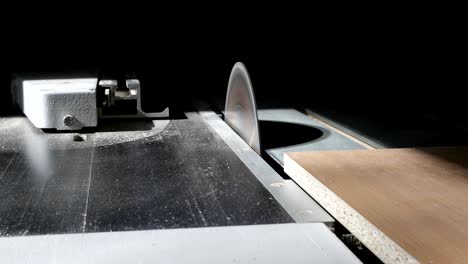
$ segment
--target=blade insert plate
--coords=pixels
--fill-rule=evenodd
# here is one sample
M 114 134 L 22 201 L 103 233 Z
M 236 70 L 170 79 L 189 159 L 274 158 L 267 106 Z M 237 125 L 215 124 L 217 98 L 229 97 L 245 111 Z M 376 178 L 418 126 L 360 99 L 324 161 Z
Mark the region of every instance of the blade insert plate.
M 261 155 L 260 138 L 256 102 L 249 75 L 243 63 L 239 62 L 234 65 L 234 66 L 231 72 L 226 99 L 225 110 L 225 122 L 238 134 L 243 138 L 245 142 L 251 146 L 259 155 Z

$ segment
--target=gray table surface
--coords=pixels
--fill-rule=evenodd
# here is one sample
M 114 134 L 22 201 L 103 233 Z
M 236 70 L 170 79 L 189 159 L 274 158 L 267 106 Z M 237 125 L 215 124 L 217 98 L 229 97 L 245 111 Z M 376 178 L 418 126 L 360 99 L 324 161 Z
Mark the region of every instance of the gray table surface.
M 138 263 L 142 264 L 149 263 L 263 263 L 267 264 L 280 263 L 361 263 L 322 223 L 309 223 L 307 224 L 287 224 L 199 228 L 164 230 L 95 233 L 35 236 L 25 237 L 6 237 L 0 238 L 0 263 L 77 263 L 81 264 L 102 263 Z

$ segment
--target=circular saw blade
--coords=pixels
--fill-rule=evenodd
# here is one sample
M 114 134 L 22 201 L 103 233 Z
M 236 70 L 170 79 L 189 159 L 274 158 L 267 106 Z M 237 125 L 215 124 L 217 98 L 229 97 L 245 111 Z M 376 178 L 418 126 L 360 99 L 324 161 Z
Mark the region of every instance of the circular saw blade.
M 225 108 L 225 122 L 238 134 L 261 156 L 260 138 L 256 102 L 249 75 L 243 63 L 239 62 L 234 65 L 231 73 L 228 85 Z

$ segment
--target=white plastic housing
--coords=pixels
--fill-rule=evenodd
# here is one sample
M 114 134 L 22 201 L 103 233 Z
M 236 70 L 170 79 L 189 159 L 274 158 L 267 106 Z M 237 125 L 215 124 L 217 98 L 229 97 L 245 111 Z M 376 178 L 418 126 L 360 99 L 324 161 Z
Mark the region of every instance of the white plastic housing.
M 39 128 L 55 128 L 59 130 L 76 130 L 85 127 L 93 127 L 97 125 L 97 111 L 96 96 L 97 78 L 85 78 L 83 79 L 59 79 L 37 80 L 25 80 L 17 84 L 17 99 L 20 106 L 24 113 L 34 125 Z M 73 124 L 68 126 L 64 124 L 64 118 L 69 115 L 73 117 Z

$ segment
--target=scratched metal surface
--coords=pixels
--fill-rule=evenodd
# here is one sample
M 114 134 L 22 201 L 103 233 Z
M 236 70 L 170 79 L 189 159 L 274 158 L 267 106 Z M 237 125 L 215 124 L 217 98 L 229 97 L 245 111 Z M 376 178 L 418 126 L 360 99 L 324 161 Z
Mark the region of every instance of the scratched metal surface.
M 191 227 L 285 223 L 293 220 L 216 133 L 203 122 L 189 119 L 181 119 L 167 122 L 161 132 L 132 140 L 110 144 L 99 144 L 99 133 L 89 134 L 86 147 L 72 147 L 79 143 L 64 144 L 63 149 L 51 143 L 50 139 L 43 140 L 47 135 L 35 131 L 35 137 L 18 140 L 16 148 L 0 148 L 0 236 L 15 236 L 19 235 L 144 230 Z M 17 126 L 19 136 L 24 129 L 27 122 Z M 4 127 L 3 134 L 13 134 Z M 3 138 L 3 145 L 8 145 L 8 138 Z

